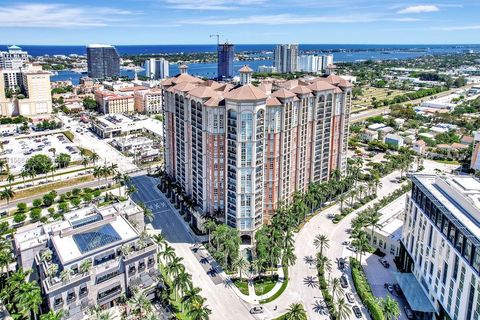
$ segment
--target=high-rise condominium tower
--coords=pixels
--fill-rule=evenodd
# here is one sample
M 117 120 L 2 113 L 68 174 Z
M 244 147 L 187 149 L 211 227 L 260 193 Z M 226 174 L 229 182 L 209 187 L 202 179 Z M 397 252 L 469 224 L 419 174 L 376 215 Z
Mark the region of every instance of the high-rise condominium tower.
M 120 76 L 120 57 L 115 47 L 110 45 L 96 44 L 91 44 L 87 46 L 88 76 L 92 78 L 101 79 L 116 77 Z
M 278 73 L 289 73 L 297 71 L 298 48 L 298 44 L 284 44 L 282 45 L 277 45 L 274 52 L 274 65 Z
M 151 79 L 164 79 L 169 77 L 169 62 L 166 60 L 162 58 L 158 59 L 153 58 L 146 60 L 145 59 L 144 67 L 146 71 L 146 76 Z
M 224 43 L 226 44 L 219 44 L 217 49 L 218 57 L 218 80 L 228 79 L 232 78 L 234 74 L 233 64 L 234 58 L 234 44 Z
M 18 69 L 23 67 L 28 61 L 28 53 L 17 46 L 13 45 L 8 47 L 8 51 L 0 51 L 0 69 Z
M 351 100 L 351 84 L 338 76 L 319 78 L 309 81 L 297 80 L 263 83 L 258 87 L 251 84 L 252 69 L 244 66 L 240 71 L 240 84 L 235 86 L 210 80 L 205 81 L 185 73 L 166 80 L 162 83 L 165 114 L 165 167 L 167 175 L 177 182 L 202 213 L 221 215 L 229 226 L 237 228 L 244 237 L 252 237 L 257 229 L 272 216 L 280 200 L 290 202 L 295 191 L 306 191 L 310 183 L 328 180 L 335 168 L 345 173 L 348 128 Z

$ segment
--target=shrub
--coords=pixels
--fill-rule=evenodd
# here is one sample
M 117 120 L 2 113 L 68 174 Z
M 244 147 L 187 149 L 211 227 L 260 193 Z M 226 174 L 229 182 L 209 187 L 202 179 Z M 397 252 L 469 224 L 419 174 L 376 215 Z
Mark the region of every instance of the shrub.
M 72 198 L 74 199 L 70 199 L 72 200 L 70 201 L 73 206 L 76 207 L 81 203 L 81 202 L 80 198 Z
M 32 208 L 30 212 L 30 218 L 35 221 L 39 220 L 41 217 L 41 208 L 35 207 L 36 208 Z
M 351 273 L 354 285 L 357 292 L 362 302 L 367 308 L 373 320 L 385 320 L 383 312 L 376 299 L 372 292 L 362 268 L 359 262 L 355 259 L 351 257 L 350 259 Z
M 72 195 L 76 197 L 80 195 L 81 191 L 79 188 L 74 188 L 72 191 Z
M 82 197 L 85 202 L 89 202 L 93 200 L 93 195 L 90 193 L 86 193 L 85 195 L 84 193 Z
M 19 212 L 25 212 L 27 209 L 27 204 L 25 203 L 18 203 L 17 206 Z
M 9 223 L 6 221 L 0 223 L 0 234 L 2 234 L 6 233 L 9 229 Z
M 99 197 L 101 194 L 101 190 L 96 190 L 93 192 L 93 196 L 95 197 Z
M 53 215 L 55 211 L 55 209 L 53 208 L 48 208 L 48 211 L 50 215 Z
M 34 207 L 40 207 L 42 204 L 42 199 L 34 199 L 32 203 Z
M 53 204 L 55 200 L 55 196 L 53 194 L 49 193 L 50 194 L 45 194 L 42 199 L 45 206 L 49 207 Z
M 47 216 L 44 216 L 40 217 L 39 221 L 43 223 L 49 222 L 48 221 L 48 217 Z
M 58 208 L 61 212 L 65 212 L 69 210 L 69 206 L 68 202 L 61 202 L 60 204 L 59 202 Z
M 15 213 L 13 220 L 15 223 L 19 223 L 24 221 L 26 219 L 26 215 L 23 213 Z

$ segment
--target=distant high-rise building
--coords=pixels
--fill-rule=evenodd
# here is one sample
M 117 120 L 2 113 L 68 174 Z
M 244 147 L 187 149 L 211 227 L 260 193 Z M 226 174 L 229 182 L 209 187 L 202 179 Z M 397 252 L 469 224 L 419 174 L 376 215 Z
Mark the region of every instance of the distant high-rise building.
M 297 71 L 298 48 L 298 44 L 284 44 L 282 45 L 277 45 L 274 52 L 274 65 L 276 68 L 277 72 L 282 73 L 289 73 Z
M 162 58 L 158 59 L 153 58 L 146 60 L 145 59 L 144 66 L 145 70 L 145 74 L 148 78 L 157 80 L 158 79 L 164 79 L 169 77 L 169 62 L 166 60 Z
M 275 66 L 269 66 L 263 65 L 258 67 L 258 72 L 261 73 L 276 73 L 277 71 Z
M 18 69 L 23 67 L 28 61 L 28 53 L 17 46 L 13 45 L 8 47 L 8 51 L 0 51 L 0 69 Z
M 313 55 L 300 55 L 298 59 L 297 71 L 317 73 L 328 73 L 328 69 L 333 66 L 333 55 L 319 55 L 321 56 Z
M 92 78 L 101 79 L 107 78 L 116 77 L 120 76 L 120 57 L 115 47 L 110 45 L 96 44 L 91 44 L 87 46 L 88 76 Z
M 48 114 L 52 112 L 52 102 L 50 80 L 51 72 L 43 71 L 41 65 L 34 65 L 26 63 L 22 68 L 12 69 L 4 69 L 0 71 L 0 90 L 3 92 L 0 95 L 0 115 L 5 116 L 21 115 L 28 116 L 32 116 L 40 114 Z
M 234 56 L 234 44 L 224 43 L 226 44 L 219 44 L 217 49 L 218 57 L 218 65 L 217 76 L 219 80 L 232 78 L 234 74 L 233 66 Z

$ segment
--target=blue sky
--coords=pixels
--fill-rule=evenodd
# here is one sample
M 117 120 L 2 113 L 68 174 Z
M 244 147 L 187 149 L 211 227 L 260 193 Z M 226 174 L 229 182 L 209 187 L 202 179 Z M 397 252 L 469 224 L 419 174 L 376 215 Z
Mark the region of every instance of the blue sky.
M 0 37 L 3 43 L 60 45 L 96 43 L 127 44 L 199 44 L 214 43 L 214 39 L 209 38 L 209 34 L 220 33 L 223 39 L 237 44 L 278 43 L 287 42 L 325 44 L 444 44 L 456 43 L 469 44 L 480 44 L 480 0 L 440 0 L 436 1 L 388 0 L 305 0 L 299 1 L 283 0 L 81 0 L 38 1 L 0 0 Z

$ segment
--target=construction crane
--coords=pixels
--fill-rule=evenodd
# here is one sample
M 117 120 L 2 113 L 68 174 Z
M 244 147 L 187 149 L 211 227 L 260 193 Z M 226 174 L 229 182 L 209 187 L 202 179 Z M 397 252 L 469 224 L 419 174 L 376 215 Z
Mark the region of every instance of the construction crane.
M 217 38 L 217 47 L 219 44 L 220 36 L 222 35 L 219 34 L 214 34 L 210 35 L 210 38 L 215 37 Z

